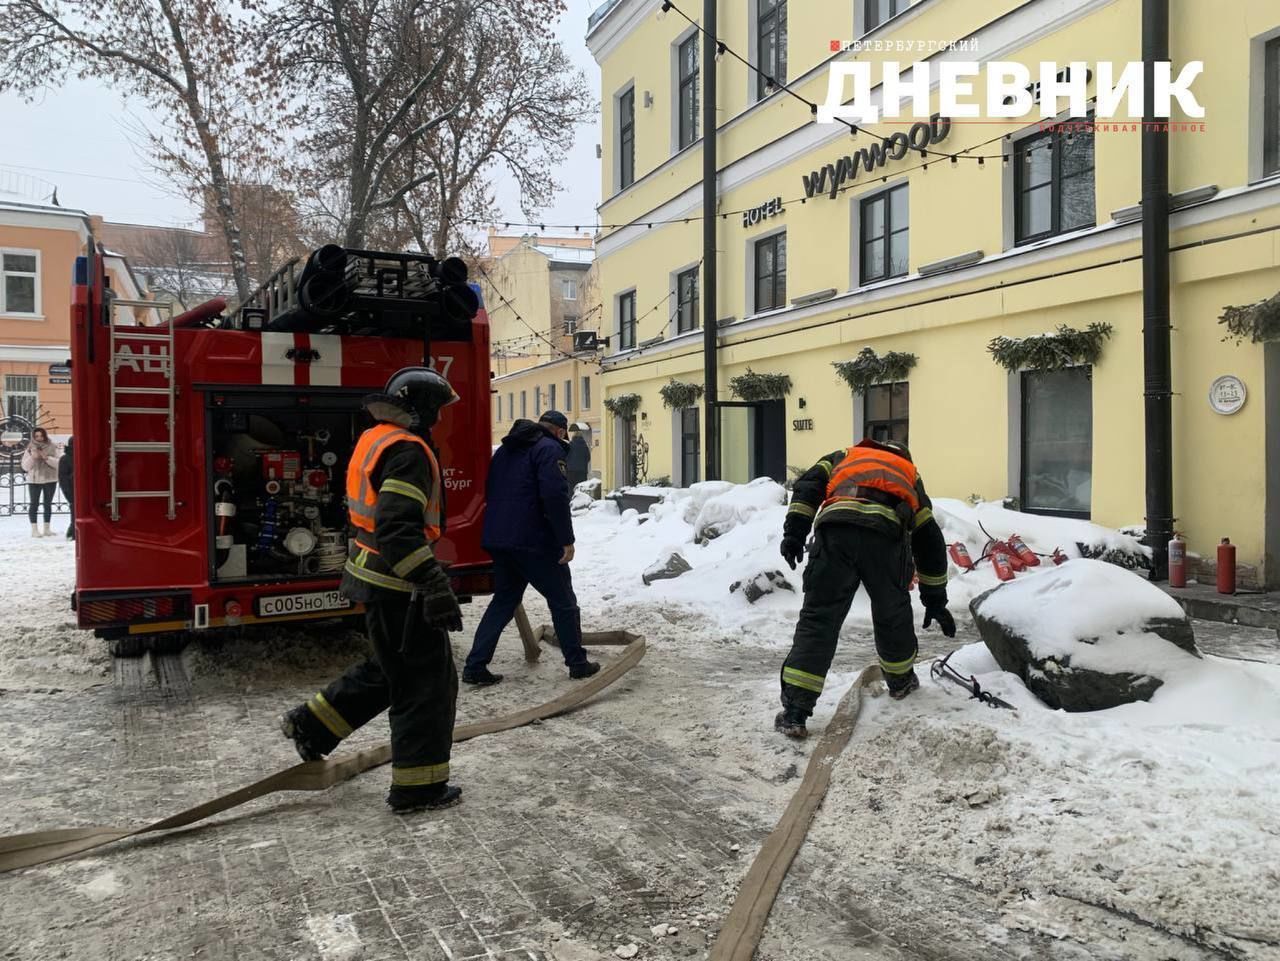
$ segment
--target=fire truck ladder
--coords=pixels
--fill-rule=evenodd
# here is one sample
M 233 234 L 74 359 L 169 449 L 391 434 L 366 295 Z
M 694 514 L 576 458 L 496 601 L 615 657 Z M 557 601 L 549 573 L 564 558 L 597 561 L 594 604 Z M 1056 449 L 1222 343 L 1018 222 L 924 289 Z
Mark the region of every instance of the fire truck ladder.
M 152 301 L 135 301 L 113 298 L 110 305 L 113 309 L 108 327 L 110 334 L 110 433 L 109 468 L 111 491 L 111 519 L 118 522 L 121 499 L 167 499 L 167 520 L 176 519 L 175 483 L 176 461 L 174 441 L 176 396 L 174 373 L 174 343 L 171 304 Z M 163 454 L 167 457 L 167 488 L 163 490 L 129 490 L 119 488 L 119 458 L 123 455 L 152 455 Z M 121 441 L 118 435 L 121 418 L 161 418 L 165 419 L 165 440 Z M 162 376 L 164 386 L 140 386 L 120 385 L 117 374 L 124 363 L 135 363 L 145 357 L 145 373 Z M 142 308 L 159 312 L 164 322 L 156 326 L 116 325 L 113 308 Z M 160 353 L 135 354 L 131 351 L 121 352 L 120 347 L 145 342 L 161 345 Z M 165 397 L 165 406 L 137 406 L 128 400 L 141 396 Z

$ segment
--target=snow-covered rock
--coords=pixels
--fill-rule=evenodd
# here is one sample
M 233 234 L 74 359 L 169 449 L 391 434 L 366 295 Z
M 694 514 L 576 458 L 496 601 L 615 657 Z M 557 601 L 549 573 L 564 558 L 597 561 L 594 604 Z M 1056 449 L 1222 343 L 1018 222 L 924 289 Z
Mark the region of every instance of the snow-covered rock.
M 676 550 L 668 550 L 664 556 L 644 571 L 642 575 L 643 583 L 647 586 L 656 580 L 673 579 L 692 570 L 691 564 Z
M 735 593 L 741 589 L 748 602 L 754 604 L 763 597 L 779 589 L 794 592 L 794 587 L 780 570 L 769 570 L 735 582 L 729 588 L 729 593 Z
M 1076 559 L 1031 578 L 1009 582 L 975 598 L 970 607 L 984 642 L 1003 669 L 1019 676 L 1031 691 L 1049 706 L 1069 711 L 1101 710 L 1140 700 L 1148 700 L 1163 683 L 1162 674 L 1198 656 L 1190 623 L 1177 602 L 1141 577 L 1102 561 Z

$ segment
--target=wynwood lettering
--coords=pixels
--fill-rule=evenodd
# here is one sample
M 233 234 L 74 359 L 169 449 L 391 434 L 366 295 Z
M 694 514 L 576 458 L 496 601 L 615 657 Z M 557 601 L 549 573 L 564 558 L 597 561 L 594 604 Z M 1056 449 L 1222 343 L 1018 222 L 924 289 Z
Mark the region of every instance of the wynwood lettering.
M 816 117 L 818 123 L 846 122 L 868 124 L 902 116 L 905 101 L 910 101 L 909 116 L 924 118 L 930 115 L 933 87 L 936 80 L 938 112 L 955 119 L 973 119 L 984 115 L 974 88 L 978 77 L 985 78 L 985 115 L 990 118 L 1020 119 L 1032 113 L 1038 100 L 1041 119 L 1052 118 L 1067 110 L 1076 117 L 1088 112 L 1088 86 L 1094 73 L 1087 62 L 1072 62 L 1065 67 L 1051 61 L 1038 64 L 1038 83 L 1033 83 L 1031 66 L 1015 62 L 918 61 L 904 68 L 897 61 L 884 61 L 879 89 L 882 105 L 872 104 L 872 63 L 868 61 L 842 61 L 831 64 L 826 101 L 819 106 Z M 1092 112 L 1100 119 L 1115 119 L 1125 104 L 1124 119 L 1142 119 L 1146 83 L 1142 61 L 1121 64 L 1105 61 L 1096 63 L 1096 102 Z M 1172 117 L 1174 100 L 1189 119 L 1204 119 L 1206 113 L 1190 88 L 1204 68 L 1203 61 L 1188 61 L 1174 78 L 1172 62 L 1160 61 L 1153 64 L 1154 115 L 1161 120 Z M 852 82 L 853 96 L 845 103 L 846 83 Z
M 935 114 L 929 121 L 914 124 L 905 132 L 897 132 L 852 154 L 841 157 L 836 161 L 802 177 L 806 199 L 825 194 L 834 200 L 845 185 L 855 180 L 862 171 L 870 173 L 892 161 L 904 159 L 911 150 L 924 150 L 948 137 L 952 125 L 950 119 Z

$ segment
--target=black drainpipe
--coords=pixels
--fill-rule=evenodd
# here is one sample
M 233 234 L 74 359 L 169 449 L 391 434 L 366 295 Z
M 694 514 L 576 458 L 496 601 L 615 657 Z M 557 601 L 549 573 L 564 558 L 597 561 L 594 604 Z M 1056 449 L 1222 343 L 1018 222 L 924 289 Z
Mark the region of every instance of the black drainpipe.
M 718 405 L 717 230 L 717 74 L 717 0 L 703 0 L 703 50 L 702 73 L 703 91 L 703 260 L 700 283 L 703 306 L 704 363 L 704 480 L 720 480 L 720 439 Z
M 1154 63 L 1169 60 L 1169 0 L 1142 0 L 1142 56 L 1144 63 L 1144 126 L 1142 142 L 1144 410 L 1145 414 L 1146 518 L 1147 542 L 1154 552 L 1150 580 L 1163 581 L 1168 577 L 1168 543 L 1173 533 L 1172 456 L 1172 409 L 1169 241 L 1169 134 L 1160 125 L 1166 118 L 1155 117 Z

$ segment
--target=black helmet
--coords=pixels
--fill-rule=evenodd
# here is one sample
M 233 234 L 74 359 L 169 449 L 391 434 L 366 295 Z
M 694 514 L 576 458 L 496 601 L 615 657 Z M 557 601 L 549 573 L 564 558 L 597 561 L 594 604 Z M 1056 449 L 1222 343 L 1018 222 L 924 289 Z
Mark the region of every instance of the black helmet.
M 411 428 L 433 426 L 437 420 L 441 409 L 459 400 L 459 396 L 446 379 L 436 371 L 422 367 L 402 368 L 388 380 L 383 393 L 366 398 L 366 406 L 375 419 Z
M 883 446 L 895 453 L 909 462 L 912 462 L 912 457 L 910 452 L 906 445 L 900 442 L 894 441 L 883 442 Z

